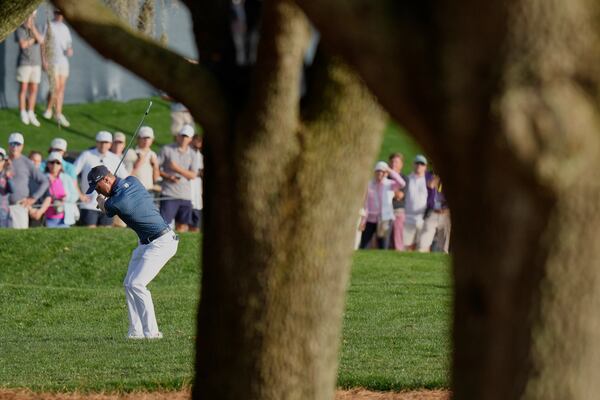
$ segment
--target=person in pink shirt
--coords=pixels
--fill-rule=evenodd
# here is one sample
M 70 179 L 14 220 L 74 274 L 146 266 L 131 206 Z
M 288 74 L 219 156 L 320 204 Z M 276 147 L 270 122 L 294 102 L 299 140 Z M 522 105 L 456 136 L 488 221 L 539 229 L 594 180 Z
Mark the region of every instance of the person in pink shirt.
M 369 183 L 364 207 L 366 215 L 362 219 L 360 227 L 362 231 L 361 241 L 359 247 L 362 249 L 366 248 L 375 233 L 376 235 L 378 249 L 384 249 L 389 247 L 391 221 L 395 219 L 392 204 L 392 200 L 395 192 L 405 186 L 405 182 L 401 176 L 389 167 L 387 163 L 383 161 L 379 161 L 375 166 L 374 177 Z
M 41 207 L 32 211 L 32 218 L 39 219 L 45 215 L 46 226 L 52 228 L 67 228 L 75 222 L 73 217 L 70 212 L 78 198 L 78 194 L 73 181 L 71 177 L 63 172 L 62 164 L 63 160 L 61 154 L 57 152 L 51 152 L 46 163 L 46 170 L 49 181 L 49 186 L 45 197 Z

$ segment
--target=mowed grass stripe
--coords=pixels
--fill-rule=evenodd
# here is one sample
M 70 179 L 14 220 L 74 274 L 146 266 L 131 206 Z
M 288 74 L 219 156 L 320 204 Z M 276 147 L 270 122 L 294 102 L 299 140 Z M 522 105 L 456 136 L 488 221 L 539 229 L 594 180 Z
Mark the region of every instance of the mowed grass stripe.
M 165 333 L 165 339 L 153 342 L 125 340 L 127 313 L 122 285 L 131 251 L 136 245 L 135 235 L 131 231 L 120 229 L 79 229 L 59 230 L 34 229 L 26 231 L 0 230 L 0 249 L 6 260 L 0 274 L 0 387 L 25 387 L 38 391 L 121 391 L 187 388 L 192 380 L 195 328 L 199 282 L 199 235 L 182 234 L 178 254 L 150 285 L 161 330 Z M 365 251 L 357 252 L 353 264 L 345 314 L 338 383 L 343 387 L 364 387 L 377 390 L 448 387 L 450 284 L 448 258 L 440 255 L 400 254 L 392 252 Z

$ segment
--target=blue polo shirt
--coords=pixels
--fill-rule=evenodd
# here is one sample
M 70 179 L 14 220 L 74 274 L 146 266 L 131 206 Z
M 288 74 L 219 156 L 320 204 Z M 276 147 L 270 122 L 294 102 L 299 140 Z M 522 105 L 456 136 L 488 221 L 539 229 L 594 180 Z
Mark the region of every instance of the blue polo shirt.
M 110 197 L 105 201 L 105 207 L 107 216 L 112 217 L 117 214 L 130 228 L 134 230 L 142 242 L 146 241 L 149 237 L 155 236 L 165 229 L 169 227 L 160 214 L 158 210 L 154 205 L 153 198 L 137 178 L 132 175 L 124 179 L 117 178 L 115 183 L 112 189 Z

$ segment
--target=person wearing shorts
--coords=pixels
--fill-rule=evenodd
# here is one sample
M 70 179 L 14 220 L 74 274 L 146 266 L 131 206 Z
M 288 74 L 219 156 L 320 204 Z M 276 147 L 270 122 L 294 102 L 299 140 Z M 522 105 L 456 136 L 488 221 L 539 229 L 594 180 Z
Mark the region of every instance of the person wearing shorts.
M 53 89 L 50 94 L 46 110 L 43 115 L 45 119 L 51 119 L 54 111 L 54 115 L 58 124 L 65 127 L 69 127 L 71 125 L 62 112 L 66 84 L 69 74 L 69 62 L 68 58 L 73 56 L 72 39 L 69 29 L 63 21 L 63 15 L 57 8 L 54 12 L 54 19 L 50 23 L 47 35 L 48 46 L 51 46 L 51 50 L 52 59 L 48 60 L 44 60 L 45 69 L 47 69 L 50 78 L 53 82 Z M 51 36 L 49 41 L 48 36 Z
M 30 124 L 39 128 L 40 124 L 35 113 L 35 107 L 39 85 L 41 78 L 42 55 L 40 45 L 44 43 L 44 38 L 36 26 L 35 22 L 36 12 L 33 12 L 27 19 L 15 32 L 16 40 L 19 46 L 19 52 L 17 60 L 17 68 L 16 79 L 19 84 L 19 108 L 21 121 L 26 125 Z
M 188 227 L 191 223 L 192 207 L 191 198 L 191 181 L 198 176 L 198 172 L 200 168 L 200 162 L 190 145 L 194 132 L 192 125 L 185 125 L 176 137 L 176 143 L 167 145 L 162 149 L 159 155 L 160 174 L 163 178 L 161 186 L 163 199 L 160 204 L 160 212 L 165 221 L 171 226 L 175 226 L 177 231 L 187 231 Z

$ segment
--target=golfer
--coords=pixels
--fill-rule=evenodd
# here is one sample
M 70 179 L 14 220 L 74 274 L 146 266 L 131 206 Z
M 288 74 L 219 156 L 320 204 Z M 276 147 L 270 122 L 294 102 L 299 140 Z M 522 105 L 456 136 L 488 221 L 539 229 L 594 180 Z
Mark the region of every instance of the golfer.
M 87 194 L 92 193 L 95 189 L 99 194 L 97 200 L 99 209 L 110 217 L 117 215 L 139 236 L 138 247 L 134 250 L 130 261 L 124 283 L 129 320 L 128 339 L 160 339 L 163 335 L 158 329 L 152 298 L 147 286 L 156 276 L 167 262 L 175 255 L 178 245 L 178 236 L 171 230 L 155 207 L 151 196 L 138 179 L 132 175 L 123 179 L 115 177 L 103 164 L 91 169 L 87 176 L 89 187 Z

